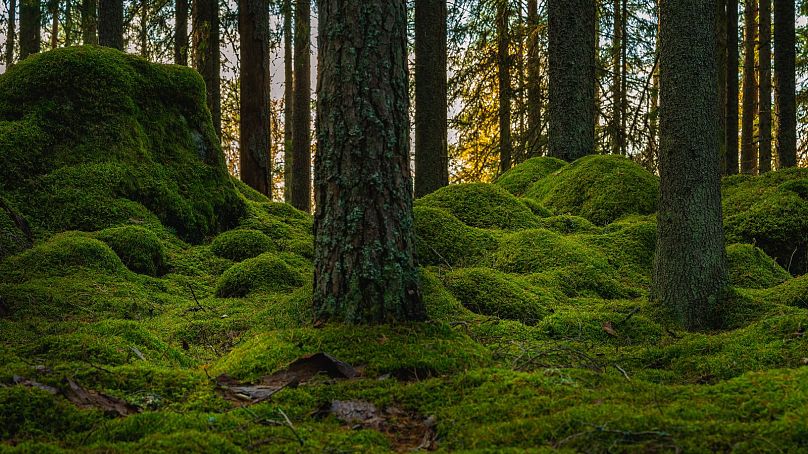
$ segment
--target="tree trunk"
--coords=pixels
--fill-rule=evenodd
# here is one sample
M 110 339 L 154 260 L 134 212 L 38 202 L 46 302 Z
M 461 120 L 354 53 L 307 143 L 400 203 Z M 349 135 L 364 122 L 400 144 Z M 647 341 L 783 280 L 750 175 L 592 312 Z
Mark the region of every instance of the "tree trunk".
M 627 50 L 629 45 L 628 40 L 627 26 L 628 22 L 628 4 L 627 0 L 622 0 L 621 27 L 621 45 L 620 100 L 621 120 L 619 132 L 620 154 L 625 156 L 627 153 L 627 121 L 628 117 L 627 80 L 628 69 Z
M 726 141 L 727 133 L 727 93 L 728 35 L 727 0 L 718 0 L 716 3 L 717 13 L 716 18 L 717 48 L 718 89 L 719 97 L 719 143 L 720 172 L 724 176 L 727 168 L 726 155 L 727 145 Z
M 14 64 L 14 52 L 16 33 L 15 26 L 16 28 L 16 14 L 17 4 L 16 0 L 9 0 L 9 11 L 8 30 L 7 35 L 5 60 L 6 68 L 8 68 Z
M 415 0 L 415 197 L 422 197 L 440 188 L 448 185 L 448 154 L 447 123 L 448 119 L 447 76 L 447 4 L 442 0 Z
M 757 149 L 754 130 L 755 120 L 758 110 L 758 88 L 756 76 L 755 57 L 755 50 L 757 39 L 757 0 L 746 0 L 744 12 L 745 31 L 744 36 L 743 99 L 742 140 L 741 171 L 745 174 L 755 174 L 757 166 Z
M 760 7 L 759 20 L 760 24 L 759 43 L 759 95 L 760 129 L 759 162 L 759 174 L 771 171 L 772 148 L 771 143 L 771 29 L 771 0 L 760 0 Z
M 548 0 L 549 32 L 549 92 L 550 96 L 549 115 L 549 155 L 569 161 L 573 161 L 594 151 L 594 125 L 595 49 L 594 45 L 595 17 L 595 4 L 593 0 Z
M 148 48 L 148 27 L 149 25 L 148 0 L 140 0 L 140 20 L 139 39 L 140 55 L 144 58 L 148 59 L 149 55 Z
M 39 0 L 21 0 L 20 9 L 20 60 L 21 60 L 32 54 L 40 52 L 41 48 L 41 35 L 40 31 L 41 15 L 41 5 Z
M 718 146 L 719 142 L 718 119 L 718 80 L 716 64 L 715 21 L 716 8 L 713 3 L 700 0 L 682 0 L 675 2 L 661 1 L 660 72 L 661 79 L 660 146 L 660 195 L 657 243 L 654 274 L 654 296 L 676 313 L 686 329 L 699 331 L 716 325 L 716 310 L 728 281 L 722 220 Z
M 796 97 L 795 81 L 796 77 L 795 67 L 796 51 L 795 20 L 795 4 L 793 0 L 774 0 L 774 65 L 775 105 L 777 116 L 777 145 L 778 169 L 797 166 Z
M 193 47 L 195 68 L 202 76 L 207 88 L 207 102 L 217 136 L 221 137 L 221 100 L 220 77 L 220 42 L 218 0 L 194 0 L 192 4 L 192 11 Z
M 739 45 L 738 0 L 727 0 L 727 75 L 726 137 L 726 175 L 737 175 L 739 171 L 739 133 L 738 129 L 739 115 Z
M 284 30 L 284 199 L 286 203 L 291 203 L 292 183 L 293 149 L 293 99 L 294 95 L 293 54 L 293 21 L 292 4 L 291 0 L 284 0 L 283 6 Z
M 188 19 L 189 7 L 188 0 L 176 0 L 175 22 L 176 20 L 174 42 L 174 63 L 180 65 L 188 65 L 188 48 L 189 44 L 188 33 Z
M 97 0 L 82 0 L 81 11 L 81 17 L 82 39 L 84 44 L 90 44 L 94 45 L 98 44 L 98 33 Z
M 541 68 L 538 29 L 539 25 L 538 0 L 528 0 L 527 4 L 528 48 L 527 60 L 528 84 L 527 92 L 528 102 L 527 110 L 528 118 L 528 137 L 527 158 L 540 156 L 541 126 Z
M 498 0 L 497 7 L 497 39 L 498 73 L 499 115 L 500 149 L 500 163 L 499 172 L 503 173 L 510 169 L 512 160 L 511 121 L 510 55 L 509 48 L 509 9 L 508 0 Z
M 310 80 L 311 74 L 310 54 L 311 42 L 310 0 L 296 0 L 295 15 L 294 60 L 294 72 L 295 76 L 293 109 L 292 146 L 293 151 L 292 164 L 292 187 L 291 202 L 294 207 L 306 212 L 311 212 L 311 84 Z
M 257 191 L 271 198 L 272 194 L 270 116 L 270 83 L 269 6 L 266 0 L 239 0 L 238 26 L 240 42 L 240 175 L 242 181 Z
M 660 50 L 659 35 L 660 28 L 659 19 L 659 6 L 660 0 L 656 0 L 655 5 L 657 13 L 657 21 L 656 25 L 657 33 L 655 39 L 655 58 L 656 62 L 652 76 L 652 82 L 649 95 L 650 99 L 650 106 L 648 114 L 648 120 L 649 128 L 648 135 L 649 139 L 647 152 L 646 153 L 648 161 L 652 163 L 658 162 L 658 131 L 659 109 L 659 85 L 660 81 L 659 66 L 659 54 Z
M 51 29 L 50 46 L 51 50 L 58 48 L 59 22 L 59 0 L 51 0 L 49 3 L 49 11 L 51 15 Z
M 622 0 L 614 0 L 613 4 L 614 14 L 612 47 L 611 51 L 612 55 L 612 81 L 611 86 L 612 98 L 612 115 L 610 129 L 610 144 L 611 154 L 621 154 L 621 136 L 622 112 L 621 77 L 622 66 L 621 62 L 623 42 L 622 9 Z
M 315 268 L 314 303 L 316 318 L 358 323 L 381 323 L 425 319 L 425 311 L 418 285 L 418 272 L 413 260 L 414 238 L 412 227 L 412 184 L 409 154 L 409 111 L 407 29 L 406 0 L 319 0 L 319 26 L 318 153 L 315 165 L 316 209 L 314 228 L 315 238 Z
M 111 47 L 119 50 L 123 50 L 123 5 L 122 0 L 99 0 L 98 37 L 98 41 L 101 46 Z

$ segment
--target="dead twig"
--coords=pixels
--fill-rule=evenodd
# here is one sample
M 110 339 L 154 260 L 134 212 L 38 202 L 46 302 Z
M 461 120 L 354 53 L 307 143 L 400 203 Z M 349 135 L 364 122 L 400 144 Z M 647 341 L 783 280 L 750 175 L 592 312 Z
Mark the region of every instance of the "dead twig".
M 291 421 L 283 410 L 279 407 L 278 406 L 278 411 L 283 417 L 286 423 L 286 424 L 295 436 L 301 446 L 304 446 L 304 441 L 295 428 Z

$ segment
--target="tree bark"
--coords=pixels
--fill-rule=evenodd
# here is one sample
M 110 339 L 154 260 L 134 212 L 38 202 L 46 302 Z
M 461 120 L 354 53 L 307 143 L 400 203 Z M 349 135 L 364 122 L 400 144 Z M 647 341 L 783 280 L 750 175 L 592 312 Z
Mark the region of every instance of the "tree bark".
M 448 185 L 448 144 L 447 133 L 448 111 L 447 82 L 447 6 L 444 0 L 415 0 L 415 197 L 422 197 L 440 188 Z
M 140 0 L 140 18 L 139 39 L 140 55 L 144 58 L 148 59 L 149 55 L 148 48 L 148 29 L 149 23 L 148 0 Z
M 759 27 L 759 113 L 760 120 L 759 131 L 760 141 L 759 148 L 759 174 L 771 171 L 772 148 L 771 141 L 771 69 L 771 0 L 760 0 Z
M 528 84 L 527 92 L 528 102 L 527 110 L 528 126 L 528 139 L 527 158 L 540 156 L 541 128 L 542 121 L 541 116 L 541 68 L 538 29 L 539 25 L 538 0 L 528 0 L 527 4 L 528 48 L 527 60 Z
M 188 19 L 189 7 L 188 0 L 176 0 L 175 19 L 174 60 L 175 64 L 182 65 L 188 65 L 188 49 L 189 45 L 188 32 Z
M 593 0 L 548 0 L 549 30 L 549 71 L 550 75 L 549 88 L 550 99 L 549 114 L 549 155 L 569 161 L 573 161 L 594 151 L 594 98 L 595 76 L 595 4 Z
M 195 69 L 201 74 L 206 85 L 207 93 L 207 104 L 211 114 L 213 123 L 217 136 L 221 137 L 221 100 L 220 77 L 220 42 L 218 0 L 195 0 L 192 4 L 192 32 Z
M 98 0 L 82 0 L 81 18 L 82 38 L 84 44 L 98 45 Z
M 719 147 L 720 165 L 720 171 L 722 175 L 725 175 L 727 167 L 727 105 L 728 90 L 727 77 L 728 53 L 728 12 L 727 8 L 728 0 L 716 0 L 717 13 L 716 17 L 717 49 L 718 88 L 719 98 L 719 135 L 720 143 Z
M 758 87 L 756 75 L 755 53 L 757 38 L 757 0 L 746 0 L 744 12 L 745 31 L 744 36 L 743 96 L 742 140 L 741 171 L 745 174 L 755 174 L 757 169 L 757 147 L 754 129 L 755 121 L 758 111 Z
M 498 74 L 499 116 L 500 150 L 500 161 L 499 172 L 503 173 L 511 168 L 512 156 L 511 123 L 511 100 L 509 34 L 509 9 L 508 0 L 498 0 L 497 7 L 497 40 Z
M 270 117 L 269 109 L 270 105 L 269 5 L 266 0 L 239 0 L 238 24 L 240 44 L 240 179 L 257 191 L 271 198 L 272 194 Z
M 739 115 L 739 45 L 738 0 L 727 0 L 727 74 L 726 138 L 726 175 L 737 175 L 739 171 L 739 133 L 738 129 Z
M 41 5 L 39 0 L 21 0 L 20 9 L 20 60 L 24 59 L 28 56 L 40 52 L 41 48 L 41 35 L 40 31 L 41 15 Z
M 119 50 L 123 50 L 123 4 L 122 0 L 99 0 L 98 29 L 98 41 L 101 46 L 111 47 Z
M 699 330 L 713 327 L 717 322 L 716 311 L 728 281 L 722 220 L 718 146 L 719 141 L 718 120 L 718 78 L 716 64 L 716 9 L 713 3 L 700 0 L 681 0 L 675 2 L 661 1 L 660 72 L 661 79 L 660 146 L 660 196 L 657 243 L 654 274 L 654 296 L 675 312 L 686 329 Z
M 7 69 L 14 64 L 14 53 L 16 34 L 16 14 L 17 4 L 16 0 L 9 0 L 9 11 L 8 28 L 6 46 L 5 63 Z
M 58 48 L 59 22 L 59 0 L 50 0 L 49 3 L 48 8 L 51 15 L 51 29 L 50 46 L 51 50 Z
M 622 0 L 614 0 L 613 4 L 614 16 L 613 26 L 612 57 L 612 112 L 610 141 L 611 154 L 622 154 L 621 130 L 623 109 L 622 108 L 622 59 L 623 37 L 622 12 Z
M 418 283 L 418 272 L 413 259 L 414 239 L 412 228 L 412 183 L 409 154 L 409 113 L 407 29 L 406 0 L 320 0 L 319 19 L 318 155 L 315 163 L 316 209 L 314 228 L 315 238 L 315 265 L 314 306 L 317 319 L 343 321 L 351 323 L 383 323 L 426 318 Z
M 286 203 L 291 203 L 292 183 L 293 149 L 293 136 L 292 132 L 293 126 L 294 79 L 293 66 L 293 21 L 292 4 L 291 0 L 284 0 L 282 12 L 284 23 L 284 127 L 284 199 Z
M 293 110 L 292 145 L 293 152 L 292 163 L 292 188 L 291 201 L 292 205 L 300 210 L 307 212 L 311 211 L 311 86 L 310 78 L 311 74 L 310 54 L 311 42 L 310 0 L 296 0 L 295 15 L 294 60 L 294 72 L 295 76 Z
M 795 4 L 793 0 L 774 0 L 774 71 L 775 97 L 775 107 L 777 115 L 777 145 L 778 169 L 797 166 L 796 97 L 795 79 L 796 81 L 795 63 L 796 59 Z

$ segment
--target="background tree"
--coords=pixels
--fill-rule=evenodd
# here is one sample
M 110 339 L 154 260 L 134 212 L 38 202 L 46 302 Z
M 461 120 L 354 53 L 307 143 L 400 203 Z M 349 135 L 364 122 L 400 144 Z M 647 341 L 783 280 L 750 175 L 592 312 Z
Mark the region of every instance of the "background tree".
M 318 320 L 330 319 L 356 323 L 379 323 L 426 318 L 418 283 L 418 272 L 413 260 L 414 236 L 412 229 L 412 185 L 409 156 L 407 14 L 405 0 L 320 0 L 319 5 L 319 83 L 317 100 L 318 122 L 318 153 L 315 165 L 316 210 L 314 223 L 315 249 L 314 306 Z
M 542 104 L 541 87 L 541 67 L 539 34 L 540 20 L 537 0 L 527 0 L 527 28 L 528 36 L 527 59 L 527 93 L 528 111 L 527 115 L 529 136 L 527 144 L 527 158 L 541 155 Z
M 727 0 L 727 33 L 726 100 L 727 104 L 725 109 L 726 119 L 725 129 L 726 137 L 726 156 L 725 160 L 726 168 L 726 174 L 731 175 L 737 174 L 739 170 L 739 133 L 738 129 L 739 115 L 739 43 L 738 0 Z
M 500 174 L 506 171 L 511 167 L 512 159 L 511 124 L 511 77 L 510 72 L 511 68 L 509 30 L 509 8 L 508 0 L 498 0 L 497 7 L 497 45 L 498 67 L 499 119 L 500 149 Z
M 793 0 L 774 0 L 774 66 L 775 108 L 777 116 L 777 145 L 778 167 L 783 168 L 797 166 L 797 124 L 796 93 L 795 81 L 796 77 L 795 63 L 796 59 L 795 5 Z
M 220 54 L 219 5 L 217 0 L 196 0 L 192 2 L 193 41 L 194 63 L 197 71 L 203 76 L 207 89 L 207 103 L 212 116 L 214 127 L 218 136 L 221 137 L 222 128 L 221 117 L 221 95 L 220 76 L 221 58 Z
M 415 180 L 415 197 L 422 197 L 448 184 L 448 160 L 447 117 L 448 113 L 447 88 L 447 3 L 442 0 L 415 0 L 415 7 Z
M 758 28 L 757 21 L 757 0 L 745 0 L 744 13 L 744 54 L 743 77 L 743 106 L 742 131 L 741 171 L 745 174 L 755 174 L 757 167 L 757 144 L 755 140 L 755 121 L 758 111 L 758 87 L 756 75 L 755 54 Z
M 595 55 L 595 5 L 593 0 L 548 0 L 549 26 L 549 89 L 550 99 L 549 114 L 550 118 L 549 149 L 550 155 L 569 161 L 573 160 L 594 152 L 594 119 Z
M 41 48 L 41 32 L 40 28 L 41 20 L 41 5 L 39 0 L 21 0 L 20 9 L 20 60 L 21 60 L 32 54 L 40 52 Z
M 82 0 L 81 7 L 81 19 L 82 39 L 84 44 L 98 44 L 98 0 Z
M 771 0 L 760 0 L 759 17 L 759 129 L 759 173 L 764 173 L 771 170 L 772 151 L 771 138 L 772 125 L 771 108 Z
M 189 7 L 188 0 L 176 0 L 175 15 L 175 20 L 176 24 L 174 32 L 174 63 L 180 65 L 188 65 L 188 48 L 189 44 L 188 33 L 188 19 Z
M 716 65 L 715 20 L 716 9 L 712 3 L 699 0 L 681 0 L 676 2 L 661 1 L 660 42 L 661 110 L 660 115 L 660 197 L 654 275 L 655 297 L 675 312 L 687 329 L 698 330 L 711 327 L 714 311 L 727 283 L 726 257 L 722 222 L 718 148 L 718 78 Z
M 294 67 L 294 89 L 292 139 L 292 185 L 291 202 L 294 207 L 309 213 L 311 209 L 311 91 L 310 76 L 311 72 L 310 55 L 310 10 L 311 6 L 309 0 L 296 0 L 295 12 Z
M 283 7 L 282 11 L 283 17 L 284 63 L 284 201 L 291 204 L 292 170 L 292 166 L 293 152 L 292 147 L 293 137 L 292 133 L 293 119 L 293 98 L 294 94 L 293 83 L 293 17 L 292 4 L 291 0 L 283 0 Z
M 124 48 L 123 39 L 124 26 L 123 21 L 123 0 L 99 0 L 98 9 L 98 41 L 101 46 L 111 47 L 121 50 Z
M 5 61 L 6 67 L 10 67 L 14 62 L 14 55 L 16 32 L 15 28 L 16 26 L 16 16 L 17 4 L 16 0 L 9 0 L 9 9 L 8 28 L 6 46 Z

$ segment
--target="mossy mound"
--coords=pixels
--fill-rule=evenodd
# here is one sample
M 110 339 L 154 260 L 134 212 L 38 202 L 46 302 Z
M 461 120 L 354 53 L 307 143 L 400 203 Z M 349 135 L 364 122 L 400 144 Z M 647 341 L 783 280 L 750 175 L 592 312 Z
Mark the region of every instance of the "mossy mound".
M 154 216 L 185 240 L 198 242 L 207 236 L 234 226 L 244 212 L 244 204 L 232 184 L 206 107 L 204 83 L 197 73 L 187 67 L 152 64 L 143 59 L 107 48 L 85 46 L 60 49 L 35 55 L 16 65 L 0 77 L 0 184 L 7 198 L 16 204 L 38 232 L 55 232 L 72 229 L 91 231 L 128 223 L 132 218 L 151 223 Z
M 488 231 L 468 226 L 452 215 L 441 209 L 417 205 L 414 209 L 414 226 L 416 238 L 416 247 L 418 262 L 422 265 L 436 265 L 465 266 L 479 263 L 486 254 L 497 248 L 497 242 L 494 236 Z
M 0 198 L 0 261 L 8 256 L 18 253 L 31 246 L 31 239 L 25 231 L 27 227 L 27 222 L 9 206 L 6 201 Z
M 534 157 L 512 168 L 498 177 L 494 184 L 502 187 L 512 194 L 519 196 L 524 195 L 528 188 L 533 184 L 567 165 L 565 161 L 552 157 Z
M 314 257 L 313 244 L 313 220 L 311 216 L 287 204 L 272 202 L 257 192 L 252 196 L 260 200 L 247 202 L 247 214 L 238 225 L 241 229 L 256 230 L 268 236 L 274 245 L 274 250 L 293 253 L 310 259 Z
M 236 261 L 242 261 L 246 259 L 252 258 L 275 249 L 274 245 L 269 237 L 260 231 L 245 229 L 238 229 L 225 232 L 216 237 L 211 244 L 211 250 L 216 256 Z
M 254 258 L 248 259 L 231 267 L 219 278 L 216 288 L 216 295 L 220 297 L 243 297 L 254 291 L 260 290 L 275 291 L 281 291 L 290 290 L 301 286 L 306 282 L 300 269 L 295 267 L 282 258 L 272 253 L 265 253 Z
M 529 198 L 522 197 L 518 199 L 529 208 L 533 213 L 535 215 L 541 218 L 551 217 L 553 214 L 551 211 L 536 201 L 536 200 Z
M 159 237 L 152 231 L 140 226 L 122 226 L 103 230 L 94 236 L 107 244 L 118 256 L 129 269 L 137 273 L 153 276 L 159 276 L 167 271 L 168 261 L 165 249 Z
M 599 228 L 586 219 L 578 216 L 566 215 L 560 215 L 558 216 L 552 216 L 540 219 L 539 223 L 542 228 L 558 232 L 563 234 L 584 233 L 597 233 Z
M 536 217 L 530 209 L 520 200 L 505 190 L 494 185 L 483 183 L 467 183 L 447 186 L 420 199 L 416 200 L 415 205 L 425 207 L 444 209 L 464 223 L 472 227 L 506 229 L 520 229 L 536 227 L 538 222 Z
M 790 274 L 767 255 L 761 249 L 749 244 L 732 244 L 727 247 L 727 253 L 730 281 L 732 285 L 738 287 L 759 289 L 773 287 L 782 283 L 791 278 Z
M 545 229 L 532 229 L 512 233 L 503 237 L 499 248 L 492 256 L 494 267 L 507 272 L 526 274 L 531 273 L 539 273 L 550 270 L 570 266 L 582 266 L 597 269 L 604 269 L 608 267 L 606 259 L 602 254 L 573 237 L 567 236 Z
M 570 214 L 583 217 L 597 225 L 604 226 L 628 214 L 650 214 L 656 212 L 659 189 L 659 179 L 627 158 L 611 155 L 590 155 L 578 160 L 530 186 L 524 195 L 535 199 L 557 214 Z

